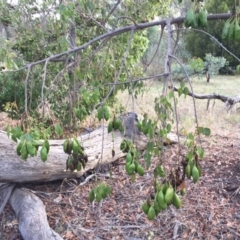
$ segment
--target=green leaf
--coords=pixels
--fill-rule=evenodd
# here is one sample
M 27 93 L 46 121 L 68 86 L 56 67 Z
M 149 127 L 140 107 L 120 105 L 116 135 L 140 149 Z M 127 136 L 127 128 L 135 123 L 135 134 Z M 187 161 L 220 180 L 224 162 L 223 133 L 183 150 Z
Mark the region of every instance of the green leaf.
M 182 89 L 185 87 L 185 83 L 183 82 L 182 83 L 181 81 L 180 86 Z
M 110 187 L 109 186 L 104 184 L 102 188 L 102 197 L 105 198 L 109 196 L 110 194 Z
M 212 131 L 208 128 L 200 127 L 198 127 L 198 134 L 202 134 L 206 136 L 210 136 L 211 132 Z
M 167 124 L 166 129 L 167 129 L 167 133 L 169 133 L 171 130 L 171 125 L 169 124 Z
M 79 162 L 78 161 L 77 167 L 77 171 L 80 171 L 82 167 L 81 163 Z
M 47 159 L 48 153 L 47 155 L 47 150 L 45 146 L 42 146 L 41 150 L 40 151 L 40 156 L 42 161 L 45 162 Z
M 170 91 L 168 95 L 169 99 L 173 98 L 174 96 L 174 91 Z
M 43 145 L 44 146 L 46 147 L 47 151 L 47 153 L 49 153 L 50 145 L 49 141 L 46 139 L 45 138 Z
M 26 144 L 27 148 L 27 151 L 30 156 L 34 157 L 36 154 L 36 149 L 32 144 L 32 143 L 28 141 Z
M 105 18 L 106 16 L 106 12 L 105 8 L 102 8 L 101 11 L 102 18 Z
M 185 96 L 188 95 L 189 91 L 187 87 L 184 87 L 183 92 Z
M 94 6 L 93 2 L 89 1 L 87 3 L 87 7 L 90 11 L 94 11 L 95 10 L 95 6 Z
M 33 132 L 31 134 L 33 139 L 38 140 L 40 139 L 40 132 L 38 128 L 35 128 Z
M 104 113 L 103 106 L 100 106 L 97 111 L 97 117 L 100 122 L 103 118 L 104 120 Z
M 188 139 L 192 141 L 194 140 L 194 135 L 191 133 L 188 134 Z
M 186 156 L 186 160 L 189 161 L 191 161 L 193 158 L 193 151 L 189 151 Z
M 204 151 L 199 145 L 197 148 L 197 152 L 201 160 L 202 158 L 203 160 L 204 155 Z
M 93 202 L 94 198 L 95 200 L 95 195 L 94 190 L 91 190 L 89 194 L 89 201 L 92 202 Z
M 206 136 L 210 136 L 211 134 L 211 130 L 208 128 L 203 128 L 202 130 L 202 134 Z
M 154 170 L 154 177 L 157 178 L 158 176 L 163 177 L 165 177 L 165 172 L 162 165 L 157 166 Z
M 60 136 L 62 136 L 63 132 L 63 130 L 59 124 L 57 124 L 53 127 L 55 127 L 55 132 Z
M 183 90 L 184 89 L 180 88 L 179 87 L 178 92 L 179 97 L 182 95 L 183 91 Z
M 108 195 L 112 194 L 111 193 L 111 189 L 109 185 L 106 185 L 105 191 L 107 194 Z
M 200 135 L 202 133 L 203 127 L 198 127 L 197 130 L 197 134 Z
M 7 126 L 7 136 L 9 137 L 11 133 L 12 130 L 9 124 Z
M 11 138 L 13 141 L 17 143 L 17 139 L 15 135 L 12 135 Z
M 237 65 L 236 68 L 236 74 L 238 74 L 239 76 L 240 72 L 240 65 Z
M 13 133 L 11 134 L 15 136 L 15 138 L 21 139 L 20 138 L 23 134 L 23 133 L 20 127 L 18 126 L 17 126 L 13 128 L 11 132 Z
M 50 137 L 52 133 L 50 127 L 46 129 L 43 131 L 43 137 L 45 138 L 49 138 Z
M 31 142 L 33 140 L 32 136 L 28 133 L 27 134 L 26 132 L 25 137 L 26 140 Z
M 98 203 L 100 203 L 102 199 L 102 196 L 100 192 L 97 192 L 96 195 L 96 199 Z
M 149 137 L 151 140 L 154 136 L 155 131 L 153 130 L 155 130 L 154 126 L 150 126 L 148 132 Z
M 151 141 L 150 143 L 149 141 L 146 148 L 148 152 L 153 152 L 154 146 L 154 142 Z
M 147 151 L 144 155 L 144 158 L 146 162 L 146 167 L 148 170 L 151 164 L 151 159 L 152 155 Z

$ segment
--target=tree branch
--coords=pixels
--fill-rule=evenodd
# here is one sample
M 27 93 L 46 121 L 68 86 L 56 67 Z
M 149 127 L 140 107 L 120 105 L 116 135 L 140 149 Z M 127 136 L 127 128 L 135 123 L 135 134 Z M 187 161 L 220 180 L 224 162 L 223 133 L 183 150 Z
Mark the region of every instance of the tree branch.
M 220 42 L 212 35 L 205 31 L 204 30 L 191 28 L 192 29 L 188 29 L 191 30 L 203 33 L 207 35 L 212 39 L 210 40 L 213 40 L 222 48 L 228 53 L 234 57 L 234 58 L 240 62 L 240 59 L 230 51 Z M 174 30 L 172 30 L 172 32 L 174 31 L 187 30 L 184 28 L 178 28 Z
M 106 23 L 107 21 L 114 12 L 119 4 L 121 3 L 121 0 L 118 0 L 117 2 L 110 11 L 107 16 L 105 20 Z
M 235 104 L 240 102 L 240 96 L 230 97 L 229 97 L 222 95 L 214 93 L 210 94 L 203 94 L 205 95 L 196 94 L 192 92 L 188 92 L 188 94 L 187 95 L 192 97 L 196 99 L 207 99 L 209 100 L 213 99 L 217 99 L 225 103 L 225 104 L 224 108 L 227 109 L 228 112 Z M 174 86 L 173 87 L 169 89 L 171 89 L 178 92 L 178 88 Z
M 78 47 L 76 47 L 67 51 L 57 54 L 41 60 L 28 64 L 17 70 L 5 71 L 3 72 L 15 72 L 26 69 L 26 68 L 35 66 L 36 65 L 44 63 L 47 61 L 52 61 L 66 55 L 86 49 L 89 46 L 99 41 L 108 37 L 111 37 L 119 35 L 126 32 L 140 30 L 155 26 L 160 25 L 164 26 L 168 24 L 166 19 L 163 20 L 155 21 L 151 22 L 136 24 L 112 30 L 112 31 L 103 34 Z M 221 20 L 228 19 L 232 14 L 230 13 L 226 13 L 222 14 L 213 14 L 208 16 L 208 20 L 213 21 L 211 20 L 216 20 L 223 19 Z M 174 18 L 170 20 L 170 24 L 180 24 L 184 22 L 184 17 L 177 17 L 179 18 Z

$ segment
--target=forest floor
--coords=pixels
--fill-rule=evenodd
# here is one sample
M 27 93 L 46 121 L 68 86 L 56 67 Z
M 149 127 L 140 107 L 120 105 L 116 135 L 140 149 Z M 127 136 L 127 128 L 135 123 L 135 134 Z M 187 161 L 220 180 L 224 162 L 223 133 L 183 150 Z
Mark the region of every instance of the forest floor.
M 185 196 L 181 196 L 182 206 L 179 210 L 172 206 L 161 212 L 154 221 L 149 221 L 141 209 L 141 205 L 152 192 L 152 166 L 143 177 L 137 177 L 136 182 L 131 181 L 124 168 L 125 159 L 120 159 L 111 165 L 111 178 L 108 172 L 97 174 L 98 181 L 91 179 L 85 183 L 77 179 L 71 179 L 41 184 L 25 184 L 21 186 L 30 189 L 42 200 L 45 205 L 49 222 L 52 228 L 61 235 L 64 240 L 86 240 L 90 239 L 103 240 L 114 239 L 139 240 L 198 239 L 211 240 L 220 239 L 229 240 L 240 239 L 240 163 L 239 159 L 240 153 L 240 138 L 233 133 L 240 132 L 240 125 L 234 127 L 232 134 L 218 135 L 213 135 L 203 138 L 201 143 L 206 155 L 201 164 L 203 168 L 203 174 L 196 185 L 190 180 L 186 180 L 187 186 L 187 192 Z M 21 240 L 18 230 L 18 223 L 12 208 L 8 204 L 0 215 L 0 240 Z M 112 191 L 111 195 L 100 203 L 88 201 L 88 195 L 91 189 L 98 183 L 103 181 L 110 185 Z M 177 163 L 178 145 L 166 146 L 164 157 L 172 166 Z M 88 179 L 93 175 L 89 172 Z

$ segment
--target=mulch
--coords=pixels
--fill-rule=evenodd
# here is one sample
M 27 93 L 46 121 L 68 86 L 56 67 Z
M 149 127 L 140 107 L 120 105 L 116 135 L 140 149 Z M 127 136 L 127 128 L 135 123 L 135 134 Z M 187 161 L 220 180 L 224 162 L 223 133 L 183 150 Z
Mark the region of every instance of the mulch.
M 188 239 L 207 239 L 211 240 L 220 239 L 225 239 L 229 240 L 240 239 L 240 139 L 232 137 L 224 137 L 215 135 L 204 139 L 201 143 L 205 151 L 206 155 L 202 163 L 203 173 L 199 181 L 195 185 L 191 180 L 187 180 L 187 192 L 185 196 L 181 196 L 182 206 L 179 210 L 172 205 L 160 213 L 154 221 L 149 221 L 141 209 L 141 205 L 153 191 L 152 166 L 143 177 L 138 177 L 134 183 L 126 173 L 124 167 L 125 159 L 120 159 L 111 165 L 111 175 L 107 172 L 86 175 L 85 181 L 78 179 L 67 179 L 50 183 L 38 184 L 26 184 L 22 186 L 32 190 L 45 204 L 50 226 L 66 240 L 85 240 L 89 239 L 104 240 L 138 240 L 142 239 L 153 240 Z M 0 240 L 21 240 L 18 230 L 18 223 L 11 208 L 8 204 L 0 216 Z M 105 182 L 111 186 L 111 195 L 100 203 L 88 201 L 88 195 L 91 189 L 101 182 Z M 164 156 L 164 163 L 175 164 L 178 152 L 178 145 L 167 146 Z

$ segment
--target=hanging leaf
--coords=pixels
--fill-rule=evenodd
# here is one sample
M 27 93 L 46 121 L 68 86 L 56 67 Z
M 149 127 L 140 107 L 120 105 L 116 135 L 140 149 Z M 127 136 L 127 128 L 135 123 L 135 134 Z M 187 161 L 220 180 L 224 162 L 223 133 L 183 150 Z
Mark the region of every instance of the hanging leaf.
M 146 167 L 148 170 L 151 164 L 151 159 L 152 155 L 147 151 L 144 155 L 144 158 L 146 162 Z
M 57 124 L 53 127 L 55 127 L 55 132 L 60 136 L 64 135 L 63 134 L 63 130 L 59 124 Z
M 212 131 L 208 128 L 203 128 L 202 130 L 202 134 L 206 136 L 210 136 L 211 132 Z

